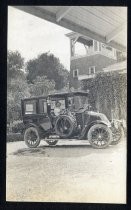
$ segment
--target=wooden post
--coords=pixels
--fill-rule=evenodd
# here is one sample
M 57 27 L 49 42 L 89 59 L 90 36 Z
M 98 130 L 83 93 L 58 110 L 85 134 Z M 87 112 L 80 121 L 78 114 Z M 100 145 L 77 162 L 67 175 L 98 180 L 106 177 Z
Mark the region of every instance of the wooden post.
M 72 58 L 75 54 L 75 44 L 73 39 L 70 39 L 70 46 L 71 56 Z

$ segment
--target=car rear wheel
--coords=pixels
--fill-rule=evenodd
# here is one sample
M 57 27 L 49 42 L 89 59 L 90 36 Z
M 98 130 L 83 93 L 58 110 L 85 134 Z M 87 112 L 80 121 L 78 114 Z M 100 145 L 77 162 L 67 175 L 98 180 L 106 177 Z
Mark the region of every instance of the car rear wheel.
M 24 135 L 24 140 L 26 145 L 30 148 L 36 148 L 40 143 L 40 138 L 38 130 L 36 127 L 30 127 L 26 129 Z
M 96 124 L 92 126 L 89 130 L 87 135 L 88 137 L 88 139 L 93 148 L 97 148 L 100 149 L 105 148 L 111 143 L 112 139 L 112 133 L 110 129 L 110 127 L 109 129 L 106 125 L 100 124 Z
M 52 140 L 54 139 L 50 140 L 46 140 L 46 143 L 51 146 L 53 146 L 57 144 L 58 140 Z

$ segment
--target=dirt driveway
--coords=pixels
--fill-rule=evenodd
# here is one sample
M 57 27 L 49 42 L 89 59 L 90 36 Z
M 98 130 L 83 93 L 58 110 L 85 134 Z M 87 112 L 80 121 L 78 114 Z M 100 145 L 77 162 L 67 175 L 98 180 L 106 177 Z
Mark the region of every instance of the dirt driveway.
M 6 201 L 28 201 L 51 202 L 68 202 L 113 203 L 126 203 L 126 141 L 122 140 L 118 145 L 112 146 L 102 150 L 94 149 L 88 144 L 81 141 L 59 141 L 57 147 L 49 147 L 42 141 L 39 147 L 35 149 L 30 149 L 25 146 L 24 142 L 19 142 L 7 143 L 7 161 L 6 168 L 7 166 L 6 185 Z

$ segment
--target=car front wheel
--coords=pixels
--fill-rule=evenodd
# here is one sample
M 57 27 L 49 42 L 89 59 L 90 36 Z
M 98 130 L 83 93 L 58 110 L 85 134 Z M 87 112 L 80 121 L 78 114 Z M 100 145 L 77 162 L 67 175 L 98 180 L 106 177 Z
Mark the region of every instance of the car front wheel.
M 24 135 L 24 140 L 26 145 L 30 148 L 36 148 L 40 143 L 40 138 L 38 130 L 36 127 L 30 127 L 26 129 Z
M 112 139 L 112 133 L 110 129 L 110 127 L 109 129 L 106 125 L 100 124 L 96 124 L 92 126 L 89 130 L 87 134 L 88 139 L 93 148 L 95 148 L 100 149 L 105 148 L 111 143 Z
M 119 143 L 122 139 L 124 136 L 124 131 L 122 127 L 119 127 L 117 130 L 114 126 L 112 129 L 113 140 L 112 138 L 112 140 L 111 145 L 115 145 Z

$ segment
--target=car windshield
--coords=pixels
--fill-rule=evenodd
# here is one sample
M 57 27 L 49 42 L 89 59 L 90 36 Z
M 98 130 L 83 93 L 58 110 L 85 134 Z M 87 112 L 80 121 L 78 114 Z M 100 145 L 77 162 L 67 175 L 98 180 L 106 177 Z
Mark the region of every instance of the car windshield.
M 82 108 L 85 108 L 88 104 L 88 98 L 85 96 L 72 96 L 74 97 L 69 97 L 69 108 L 74 110 L 78 110 Z
M 52 109 L 53 111 L 56 106 L 56 102 L 59 102 L 60 104 L 61 110 L 64 110 L 65 108 L 65 98 L 60 98 L 56 97 L 58 98 L 53 98 L 49 101 L 48 102 L 51 106 L 51 111 Z

